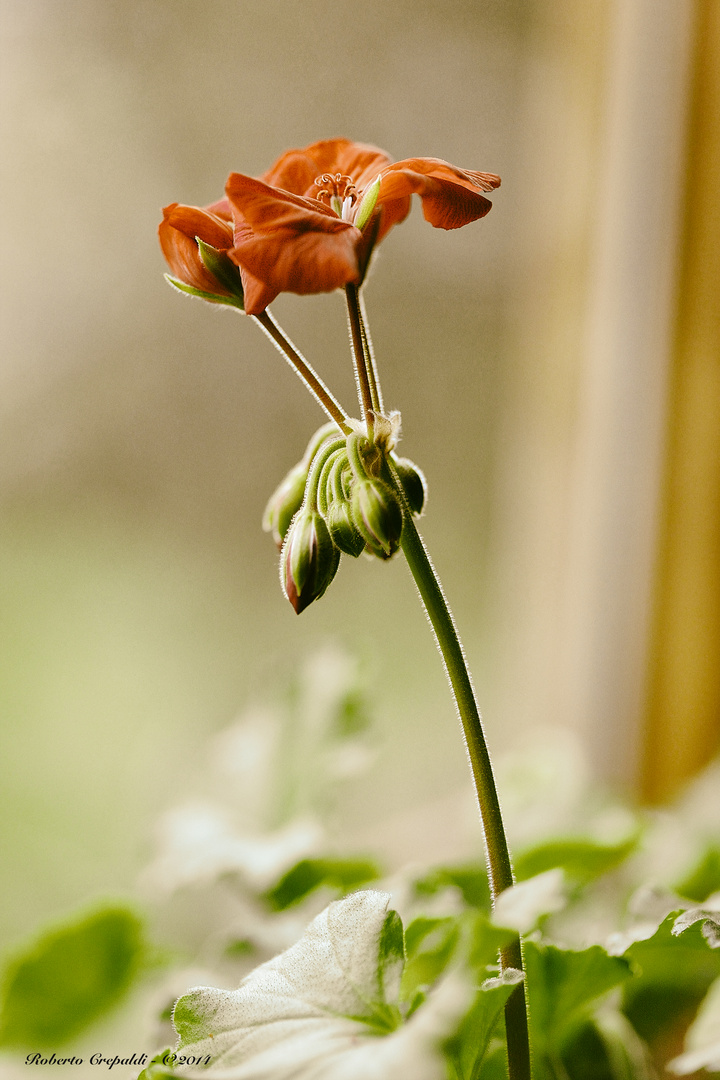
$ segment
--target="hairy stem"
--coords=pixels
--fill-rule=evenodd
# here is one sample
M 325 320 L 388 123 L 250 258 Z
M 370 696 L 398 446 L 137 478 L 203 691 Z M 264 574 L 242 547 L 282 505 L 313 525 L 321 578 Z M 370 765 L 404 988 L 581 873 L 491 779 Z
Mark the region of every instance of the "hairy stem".
M 379 411 L 379 398 L 374 371 L 369 363 L 367 348 L 367 337 L 361 313 L 359 299 L 359 289 L 357 285 L 348 284 L 345 287 L 355 372 L 358 389 L 360 407 L 365 416 L 369 436 L 372 441 L 374 412 Z
M 415 524 L 396 470 L 392 462 L 388 460 L 388 476 L 403 504 L 404 519 L 401 546 L 432 626 L 450 684 L 462 726 L 476 792 L 485 839 L 488 873 L 493 904 L 501 892 L 510 887 L 514 881 L 511 861 L 503 824 L 494 776 L 478 707 L 467 664 L 454 622 L 438 577 Z M 530 1080 L 531 1074 L 526 1002 L 524 983 L 520 983 L 513 991 L 505 1006 L 509 1076 L 510 1080 Z M 523 971 L 521 944 L 518 936 L 501 953 L 502 970 L 511 967 Z
M 351 431 L 347 415 L 327 387 L 266 309 L 260 315 L 251 316 L 284 356 L 305 384 L 331 420 L 335 422 L 346 435 Z
M 373 400 L 375 410 L 382 413 L 384 408 L 381 388 L 377 368 L 377 364 L 367 324 L 363 294 L 362 290 L 358 289 L 359 322 Z

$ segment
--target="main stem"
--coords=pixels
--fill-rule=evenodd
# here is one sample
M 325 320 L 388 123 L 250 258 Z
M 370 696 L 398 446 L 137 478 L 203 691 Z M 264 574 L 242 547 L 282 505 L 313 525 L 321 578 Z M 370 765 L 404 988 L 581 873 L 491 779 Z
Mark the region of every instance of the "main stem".
M 404 520 L 401 545 L 435 634 L 462 724 L 484 830 L 489 880 L 493 904 L 501 892 L 513 885 L 513 872 L 492 768 L 479 711 L 467 664 L 454 622 L 439 580 L 407 505 L 399 478 L 390 460 L 388 464 L 394 487 L 404 504 Z M 524 982 L 515 987 L 505 1007 L 509 1076 L 510 1080 L 530 1080 L 531 1072 L 525 991 Z M 523 971 L 523 963 L 520 938 L 516 938 L 501 951 L 502 970 L 510 967 Z

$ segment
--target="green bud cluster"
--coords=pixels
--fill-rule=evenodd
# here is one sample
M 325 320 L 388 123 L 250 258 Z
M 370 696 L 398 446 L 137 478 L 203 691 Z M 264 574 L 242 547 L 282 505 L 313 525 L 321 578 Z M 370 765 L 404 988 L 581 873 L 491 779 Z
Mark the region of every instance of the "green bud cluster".
M 385 560 L 390 559 L 400 546 L 404 513 L 421 514 L 425 502 L 426 486 L 422 473 L 408 459 L 400 458 L 355 430 L 346 437 L 333 422 L 319 429 L 310 441 L 303 457 L 288 473 L 270 498 L 263 519 L 263 528 L 270 533 L 281 551 L 280 574 L 283 591 L 298 614 L 323 595 L 337 572 L 341 553 L 356 558 L 363 553 Z M 396 490 L 388 464 L 389 457 L 403 491 Z

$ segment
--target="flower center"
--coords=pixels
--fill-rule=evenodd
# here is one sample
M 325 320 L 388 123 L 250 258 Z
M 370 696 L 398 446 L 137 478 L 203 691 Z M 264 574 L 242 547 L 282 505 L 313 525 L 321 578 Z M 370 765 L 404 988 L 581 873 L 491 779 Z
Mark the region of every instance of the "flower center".
M 339 173 L 334 174 L 324 173 L 315 179 L 314 183 L 319 189 L 316 196 L 318 200 L 327 202 L 332 209 L 344 220 L 352 221 L 352 208 L 357 200 L 357 192 L 352 177 Z

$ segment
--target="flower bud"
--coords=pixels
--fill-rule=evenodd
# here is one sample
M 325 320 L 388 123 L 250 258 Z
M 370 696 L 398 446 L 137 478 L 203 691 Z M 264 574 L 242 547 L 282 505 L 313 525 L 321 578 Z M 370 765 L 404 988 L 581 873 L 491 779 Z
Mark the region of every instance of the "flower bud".
M 289 471 L 268 501 L 264 512 L 262 524 L 263 530 L 271 533 L 276 544 L 280 549 L 293 518 L 302 505 L 308 473 L 305 464 L 301 461 Z
M 413 514 L 419 516 L 422 512 L 427 494 L 427 485 L 424 475 L 413 462 L 405 458 L 393 458 L 393 462 L 397 471 L 407 501 Z
M 329 503 L 325 518 L 332 541 L 340 551 L 356 558 L 361 554 L 365 547 L 366 541 L 352 521 L 349 502 L 335 499 Z
M 286 596 L 298 615 L 312 602 L 322 596 L 335 575 L 339 564 L 340 552 L 334 545 L 322 516 L 316 511 L 303 509 L 295 516 L 287 533 L 280 560 L 281 582 Z
M 402 509 L 396 495 L 383 480 L 357 480 L 353 488 L 351 499 L 351 514 L 353 522 L 363 537 L 369 550 L 380 558 L 387 559 L 398 549 L 403 525 Z

